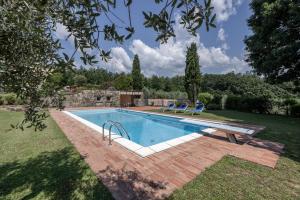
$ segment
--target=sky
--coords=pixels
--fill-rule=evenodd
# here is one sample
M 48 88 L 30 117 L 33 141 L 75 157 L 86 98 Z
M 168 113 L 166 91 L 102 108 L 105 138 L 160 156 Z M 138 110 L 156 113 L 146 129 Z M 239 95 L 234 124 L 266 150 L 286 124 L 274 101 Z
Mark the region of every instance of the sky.
M 243 73 L 252 70 L 245 61 L 245 45 L 243 41 L 246 36 L 252 34 L 247 25 L 247 20 L 251 14 L 248 0 L 212 0 L 214 11 L 217 15 L 216 22 L 216 27 L 207 32 L 204 26 L 198 32 L 196 37 L 190 35 L 179 23 L 180 15 L 179 11 L 174 13 L 175 22 L 174 27 L 176 38 L 170 38 L 166 44 L 161 44 L 155 41 L 157 34 L 151 29 L 143 27 L 144 17 L 141 11 L 149 11 L 158 12 L 159 9 L 153 0 L 134 0 L 132 7 L 132 22 L 135 29 L 135 33 L 131 39 L 126 41 L 121 45 L 114 42 L 103 41 L 100 46 L 106 50 L 111 50 L 111 59 L 108 63 L 103 62 L 99 56 L 99 63 L 94 66 L 84 66 L 87 67 L 101 67 L 113 72 L 121 72 L 130 73 L 132 66 L 132 61 L 134 54 L 138 54 L 142 72 L 147 77 L 154 75 L 165 76 L 184 75 L 186 48 L 193 42 L 197 43 L 201 73 L 207 73 L 222 74 L 234 71 L 236 73 Z M 69 34 L 66 29 L 62 24 L 57 24 L 56 37 L 62 40 L 63 46 L 70 55 L 74 47 L 72 37 L 65 39 Z M 127 11 L 122 7 L 117 7 L 113 12 L 128 24 Z M 78 54 L 75 62 L 78 67 L 82 65 Z M 121 24 L 123 23 L 112 16 L 111 19 Z M 109 21 L 101 21 L 101 23 L 106 23 Z M 96 51 L 92 53 L 98 54 Z

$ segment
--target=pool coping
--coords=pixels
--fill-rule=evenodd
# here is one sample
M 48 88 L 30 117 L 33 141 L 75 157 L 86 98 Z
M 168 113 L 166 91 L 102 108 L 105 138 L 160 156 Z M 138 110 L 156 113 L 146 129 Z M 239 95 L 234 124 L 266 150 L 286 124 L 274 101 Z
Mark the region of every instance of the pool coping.
M 136 143 L 113 132 L 112 131 L 111 140 L 119 144 L 129 150 L 135 153 L 143 158 L 154 154 L 168 149 L 195 139 L 199 138 L 204 135 L 200 133 L 193 133 L 162 142 L 151 146 L 145 147 Z M 208 128 L 201 130 L 206 134 L 211 134 L 217 131 L 212 125 L 219 124 L 225 124 L 223 123 L 219 123 L 210 121 L 200 120 L 193 120 L 193 119 L 157 113 L 139 111 L 135 111 L 128 109 L 120 109 L 124 111 L 143 113 L 146 114 L 151 114 L 160 116 L 173 117 L 181 120 L 180 121 L 194 124 L 208 126 Z M 78 111 L 75 109 L 73 110 L 63 111 L 62 112 L 76 120 L 89 127 L 96 131 L 102 135 L 103 135 L 102 127 L 99 126 L 72 113 L 69 111 Z M 109 131 L 108 129 L 104 129 L 104 140 L 108 139 Z M 109 108 L 107 109 L 115 110 L 120 108 Z M 100 108 L 101 109 L 92 109 L 95 110 L 104 110 Z M 80 111 L 84 111 L 81 108 Z M 239 128 L 242 130 L 243 128 Z
M 222 130 L 233 132 L 240 133 L 247 135 L 252 136 L 263 129 L 265 128 L 263 127 L 262 127 L 258 130 L 254 129 L 256 128 L 244 127 L 246 126 L 242 127 L 241 125 L 235 123 L 235 124 L 224 121 L 211 120 L 194 118 L 181 116 L 176 115 L 159 113 L 155 112 L 147 111 L 140 111 L 128 109 L 120 108 L 113 108 L 116 109 L 125 110 L 134 112 L 138 112 L 143 113 L 157 115 L 161 116 L 177 118 L 177 119 L 181 119 L 181 122 L 185 122 L 190 123 L 197 125 L 201 125 L 216 128 Z M 224 127 L 222 127 L 218 125 L 222 125 Z M 215 126 L 217 125 L 218 127 Z

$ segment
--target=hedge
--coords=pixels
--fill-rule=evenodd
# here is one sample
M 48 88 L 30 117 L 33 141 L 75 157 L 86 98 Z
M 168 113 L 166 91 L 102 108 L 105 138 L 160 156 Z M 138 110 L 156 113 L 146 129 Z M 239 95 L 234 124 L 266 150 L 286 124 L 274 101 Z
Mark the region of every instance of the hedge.
M 18 98 L 16 94 L 12 93 L 7 93 L 3 94 L 0 94 L 0 105 L 23 105 L 24 103 L 24 101 L 22 99 Z
M 271 98 L 265 97 L 266 96 L 256 97 L 252 97 L 232 96 L 228 96 L 228 97 L 225 104 L 225 108 L 228 109 L 243 111 L 249 112 L 260 113 L 271 113 L 273 106 Z
M 199 93 L 198 96 L 198 100 L 204 104 L 205 105 L 207 105 L 213 100 L 214 96 L 212 94 L 208 93 Z
M 0 96 L 0 105 L 3 105 L 4 104 L 4 100 L 2 96 Z
M 227 95 L 215 94 L 214 93 L 213 98 L 209 105 L 207 105 L 207 109 L 212 110 L 220 110 L 225 109 L 225 105 L 227 97 Z
M 291 116 L 296 117 L 300 117 L 300 104 L 295 104 L 297 105 L 293 105 L 291 106 L 291 110 L 290 113 L 291 111 Z
M 14 94 L 8 94 L 4 96 L 4 98 L 6 102 L 7 105 L 14 105 L 16 103 L 17 99 L 16 95 Z

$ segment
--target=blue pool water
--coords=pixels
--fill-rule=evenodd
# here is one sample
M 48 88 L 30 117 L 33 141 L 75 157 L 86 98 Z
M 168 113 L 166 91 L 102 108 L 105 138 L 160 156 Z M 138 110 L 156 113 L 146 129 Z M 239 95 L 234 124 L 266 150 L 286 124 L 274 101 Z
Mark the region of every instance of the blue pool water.
M 130 140 L 145 147 L 153 145 L 172 139 L 193 133 L 200 133 L 202 129 L 208 128 L 205 126 L 197 125 L 184 122 L 181 122 L 179 118 L 156 115 L 138 112 L 124 110 L 114 109 L 108 109 L 102 110 L 94 110 L 72 111 L 71 113 L 86 120 L 95 124 L 101 127 L 108 120 L 115 121 L 121 123 L 130 136 Z M 118 131 L 113 127 L 112 131 L 118 134 Z M 105 127 L 108 129 L 109 125 Z

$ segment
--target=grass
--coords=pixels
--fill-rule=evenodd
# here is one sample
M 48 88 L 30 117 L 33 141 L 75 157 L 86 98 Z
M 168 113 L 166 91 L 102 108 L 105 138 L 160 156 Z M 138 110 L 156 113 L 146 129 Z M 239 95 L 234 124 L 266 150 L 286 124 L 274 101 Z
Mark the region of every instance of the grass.
M 285 144 L 285 156 L 289 157 L 294 160 L 300 162 L 300 118 L 293 118 L 284 116 L 272 115 L 257 114 L 249 113 L 227 110 L 218 110 L 214 111 L 209 111 L 198 114 L 193 116 L 193 117 L 202 119 L 206 119 L 226 121 L 251 124 L 266 126 L 266 129 L 255 136 L 261 139 L 264 139 Z M 177 113 L 175 115 L 188 116 L 192 115 L 188 113 Z M 166 114 L 175 114 L 174 112 L 167 111 Z M 153 110 L 150 112 L 162 112 L 157 110 Z
M 174 192 L 169 199 L 175 200 L 186 199 L 300 199 L 300 119 L 293 118 L 282 116 L 256 114 L 233 111 L 208 111 L 193 117 L 217 120 L 240 122 L 266 126 L 265 130 L 255 136 L 257 137 L 285 144 L 285 152 L 280 158 L 275 169 L 272 169 L 233 157 L 229 156 L 225 157 L 219 162 L 202 173 L 196 178 L 181 189 Z M 176 115 L 189 115 L 185 113 L 180 113 Z
M 10 112 L 0 111 L 0 139 L 1 143 L 0 148 L 0 199 L 94 199 L 112 199 L 111 194 L 97 178 L 67 139 L 51 118 L 47 120 L 48 128 L 41 132 L 35 132 L 31 129 L 27 129 L 23 132 L 19 130 L 11 129 L 10 124 L 18 122 L 22 119 L 23 114 L 18 112 Z
M 181 189 L 175 191 L 169 199 L 172 200 L 210 199 L 256 199 L 299 199 L 300 191 L 300 177 L 299 173 L 300 168 L 299 163 L 286 158 L 281 158 L 278 163 L 276 169 L 272 169 L 265 167 L 233 157 L 227 157 L 224 158 L 216 164 L 205 171 L 196 178 Z
M 0 199 L 112 199 L 110 194 L 81 158 L 52 119 L 47 120 L 48 128 L 41 133 L 27 129 L 23 132 L 11 129 L 9 124 L 19 122 L 22 118 L 22 113 L 0 111 L 0 194 Z M 196 116 L 201 118 L 233 121 L 263 125 L 267 127 L 263 132 L 259 133 L 257 137 L 283 143 L 286 145 L 285 154 L 281 156 L 275 170 L 233 157 L 226 157 L 202 173 L 196 178 L 181 189 L 174 192 L 169 198 L 170 200 L 191 199 L 299 199 L 300 195 L 300 119 L 290 118 L 281 116 L 261 115 L 231 111 L 209 111 Z

